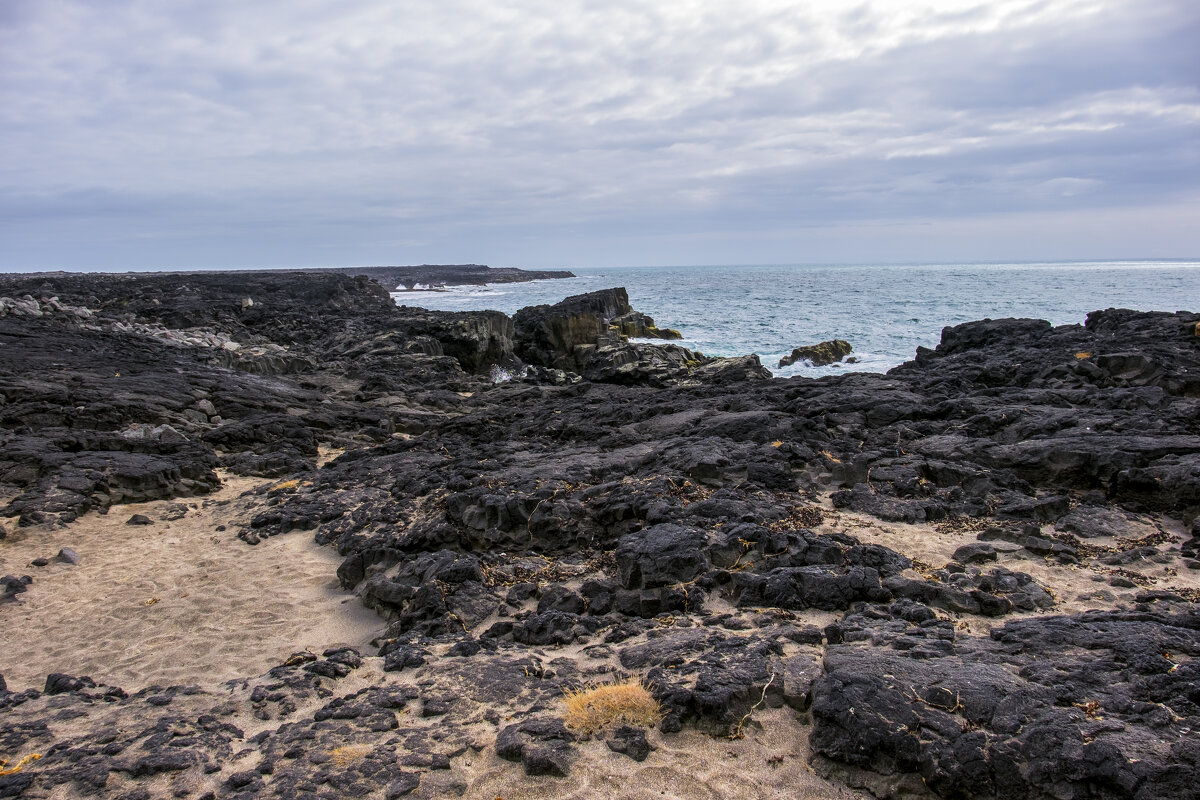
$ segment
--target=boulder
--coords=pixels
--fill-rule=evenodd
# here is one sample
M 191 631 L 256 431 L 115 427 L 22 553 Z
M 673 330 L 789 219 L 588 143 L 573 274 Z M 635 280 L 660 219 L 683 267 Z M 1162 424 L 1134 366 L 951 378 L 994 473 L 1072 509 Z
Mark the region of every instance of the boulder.
M 627 589 L 635 589 L 663 587 L 690 582 L 704 571 L 708 565 L 705 553 L 706 538 L 702 531 L 668 523 L 653 526 L 624 535 L 618 543 L 615 553 L 616 564 L 622 586 Z

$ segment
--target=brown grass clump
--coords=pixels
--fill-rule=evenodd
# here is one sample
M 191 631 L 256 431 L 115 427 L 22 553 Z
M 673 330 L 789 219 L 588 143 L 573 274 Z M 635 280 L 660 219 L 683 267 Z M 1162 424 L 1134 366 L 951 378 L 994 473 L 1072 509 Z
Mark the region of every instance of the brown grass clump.
M 656 725 L 663 718 L 659 704 L 644 685 L 638 679 L 628 679 L 620 682 L 576 690 L 568 690 L 564 698 L 565 706 L 564 723 L 570 729 L 589 735 L 615 724 L 626 724 L 649 728 Z
M 34 753 L 26 756 L 18 761 L 18 763 L 11 767 L 8 766 L 9 762 L 5 759 L 0 759 L 0 776 L 6 776 L 15 774 L 19 772 L 28 764 L 42 758 L 41 754 Z
M 355 745 L 347 745 L 336 747 L 328 751 L 331 761 L 340 768 L 344 768 L 366 757 L 372 750 L 371 745 L 360 744 Z

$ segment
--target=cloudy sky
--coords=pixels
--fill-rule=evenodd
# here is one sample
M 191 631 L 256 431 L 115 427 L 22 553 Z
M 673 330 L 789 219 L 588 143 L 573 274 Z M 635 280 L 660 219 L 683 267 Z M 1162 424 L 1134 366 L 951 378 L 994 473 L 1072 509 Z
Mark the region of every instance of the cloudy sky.
M 306 266 L 470 262 L 520 266 L 728 263 L 886 262 L 1200 256 L 1200 4 L 1193 0 L 918 0 L 907 2 L 724 0 L 286 0 L 0 0 L 0 270 Z

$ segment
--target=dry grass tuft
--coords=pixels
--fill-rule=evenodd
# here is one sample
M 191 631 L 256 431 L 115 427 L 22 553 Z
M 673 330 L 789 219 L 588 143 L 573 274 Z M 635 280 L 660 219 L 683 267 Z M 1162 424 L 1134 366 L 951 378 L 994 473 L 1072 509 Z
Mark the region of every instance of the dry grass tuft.
M 313 486 L 312 481 L 302 481 L 298 479 L 287 479 L 269 487 L 268 494 L 275 494 L 295 492 L 299 488 Z
M 333 763 L 340 768 L 344 768 L 365 758 L 373 749 L 370 745 L 361 744 L 340 746 L 329 750 L 328 753 Z
M 621 682 L 566 692 L 564 699 L 565 705 L 564 722 L 568 728 L 589 735 L 615 724 L 626 724 L 649 728 L 656 725 L 663 718 L 659 704 L 644 685 L 638 679 L 628 679 Z
M 42 758 L 41 754 L 34 753 L 26 756 L 18 761 L 18 763 L 11 767 L 8 766 L 9 763 L 7 759 L 0 759 L 0 776 L 6 776 L 15 774 L 21 771 L 27 765 L 32 762 Z

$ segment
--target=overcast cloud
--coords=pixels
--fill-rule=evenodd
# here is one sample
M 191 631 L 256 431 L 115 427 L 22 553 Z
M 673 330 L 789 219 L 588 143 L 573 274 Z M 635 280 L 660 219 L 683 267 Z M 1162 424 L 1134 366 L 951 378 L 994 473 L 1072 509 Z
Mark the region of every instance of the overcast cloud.
M 937 2 L 548 0 L 544 2 L 296 0 L 281 3 L 222 0 L 0 0 L 0 270 L 228 267 L 475 262 L 519 266 L 857 261 L 919 261 L 1200 256 L 1200 5 L 1193 0 L 941 0 Z

